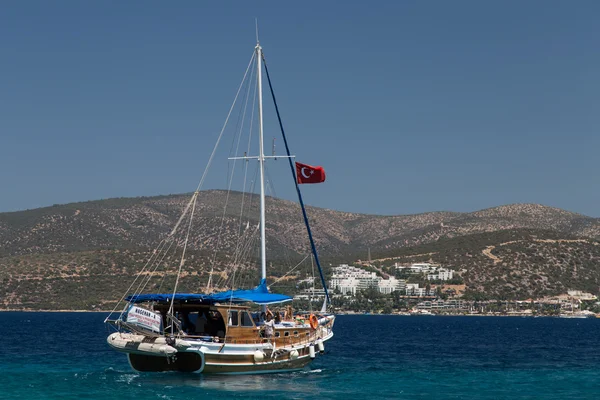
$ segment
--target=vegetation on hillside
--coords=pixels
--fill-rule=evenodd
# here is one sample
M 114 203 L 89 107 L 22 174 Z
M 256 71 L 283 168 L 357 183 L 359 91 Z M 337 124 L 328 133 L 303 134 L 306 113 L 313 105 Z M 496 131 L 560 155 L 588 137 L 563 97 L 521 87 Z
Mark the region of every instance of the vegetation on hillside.
M 380 216 L 350 213 L 316 208 L 308 209 L 316 242 L 327 275 L 332 265 L 366 258 L 368 247 L 377 267 L 393 275 L 392 264 L 431 261 L 458 269 L 467 286 L 467 296 L 495 298 L 523 298 L 554 294 L 570 289 L 580 289 L 597 293 L 600 283 L 598 271 L 600 220 L 558 209 L 532 204 L 516 204 L 470 213 L 439 212 L 401 216 Z M 190 194 L 150 197 L 112 199 L 60 205 L 33 210 L 0 214 L 0 293 L 3 308 L 60 309 L 108 309 L 125 292 L 158 243 L 167 236 L 190 199 Z M 256 196 L 235 192 L 208 191 L 200 193 L 181 284 L 182 290 L 196 291 L 205 288 L 211 268 L 214 279 L 226 286 L 242 286 L 257 280 L 258 235 L 258 200 Z M 267 198 L 267 246 L 271 282 L 283 276 L 310 253 L 298 204 L 279 199 Z M 310 258 L 278 284 L 282 291 L 292 293 L 298 289 L 294 281 L 312 274 Z M 165 259 L 161 268 L 177 266 L 181 255 L 181 241 Z M 167 291 L 172 289 L 171 274 L 160 283 L 155 283 L 147 289 Z M 234 254 L 239 250 L 240 237 L 244 237 L 247 246 L 242 260 Z

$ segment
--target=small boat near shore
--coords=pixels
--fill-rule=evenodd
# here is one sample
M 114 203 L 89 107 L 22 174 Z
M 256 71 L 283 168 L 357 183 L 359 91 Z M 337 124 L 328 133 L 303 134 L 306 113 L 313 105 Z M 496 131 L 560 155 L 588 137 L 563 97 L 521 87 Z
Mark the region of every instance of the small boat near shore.
M 589 318 L 595 318 L 596 314 L 589 312 L 581 311 L 583 312 L 566 313 L 562 313 L 558 316 L 561 318 L 574 318 L 578 319 Z
M 422 309 L 414 309 L 409 312 L 409 315 L 414 316 L 431 316 L 435 315 L 435 314 L 428 310 Z

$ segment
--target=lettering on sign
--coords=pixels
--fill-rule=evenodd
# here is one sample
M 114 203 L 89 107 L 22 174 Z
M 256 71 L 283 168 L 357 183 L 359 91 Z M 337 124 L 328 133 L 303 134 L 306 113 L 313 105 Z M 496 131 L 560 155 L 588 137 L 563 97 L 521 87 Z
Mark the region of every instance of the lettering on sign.
M 155 313 L 139 307 L 133 306 L 128 312 L 127 318 L 127 322 L 138 327 L 159 333 L 161 324 L 161 318 L 159 314 Z

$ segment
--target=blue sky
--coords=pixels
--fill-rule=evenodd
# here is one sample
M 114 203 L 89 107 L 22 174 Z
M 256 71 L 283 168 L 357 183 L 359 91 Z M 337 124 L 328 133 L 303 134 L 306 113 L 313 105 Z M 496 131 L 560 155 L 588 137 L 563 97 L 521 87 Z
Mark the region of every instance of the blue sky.
M 260 33 L 293 152 L 300 161 L 326 167 L 327 183 L 304 186 L 307 204 L 347 211 L 380 214 L 402 214 L 441 210 L 469 211 L 510 203 L 535 202 L 600 217 L 600 188 L 597 163 L 600 140 L 599 25 L 600 3 L 593 1 L 495 1 L 435 1 L 253 2 L 65 1 L 11 2 L 4 4 L 0 29 L 0 212 L 94 199 L 189 192 L 195 189 L 254 47 L 254 18 L 259 17 Z M 266 105 L 266 138 L 278 136 L 272 107 Z M 225 188 L 223 173 L 209 179 L 205 188 Z M 276 188 L 281 197 L 294 198 L 292 187 L 283 183 Z M 289 173 L 286 165 L 277 160 L 281 175 Z

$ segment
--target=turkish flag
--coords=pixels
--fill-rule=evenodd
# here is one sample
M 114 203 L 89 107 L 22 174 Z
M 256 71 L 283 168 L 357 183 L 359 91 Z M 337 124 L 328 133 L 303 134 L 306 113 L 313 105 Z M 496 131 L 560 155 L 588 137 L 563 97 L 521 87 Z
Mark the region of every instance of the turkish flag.
M 326 175 L 324 169 L 320 166 L 312 166 L 296 162 L 296 166 L 297 184 L 305 184 L 320 183 L 325 181 Z

